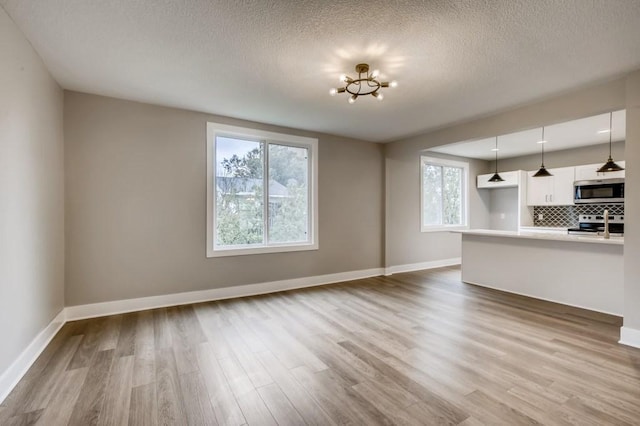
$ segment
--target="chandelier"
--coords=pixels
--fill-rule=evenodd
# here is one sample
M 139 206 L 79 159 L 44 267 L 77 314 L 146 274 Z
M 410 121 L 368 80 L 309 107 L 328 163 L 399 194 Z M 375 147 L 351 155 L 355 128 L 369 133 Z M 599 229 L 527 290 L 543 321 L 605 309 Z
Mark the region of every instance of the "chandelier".
M 397 81 L 385 82 L 379 81 L 379 70 L 374 70 L 370 73 L 368 64 L 363 63 L 356 65 L 355 70 L 358 74 L 358 78 L 352 78 L 344 74 L 340 76 L 340 81 L 347 84 L 344 87 L 332 88 L 329 92 L 332 97 L 339 93 L 349 93 L 348 103 L 353 104 L 359 96 L 371 95 L 378 100 L 382 100 L 384 96 L 380 89 L 390 87 L 397 87 Z

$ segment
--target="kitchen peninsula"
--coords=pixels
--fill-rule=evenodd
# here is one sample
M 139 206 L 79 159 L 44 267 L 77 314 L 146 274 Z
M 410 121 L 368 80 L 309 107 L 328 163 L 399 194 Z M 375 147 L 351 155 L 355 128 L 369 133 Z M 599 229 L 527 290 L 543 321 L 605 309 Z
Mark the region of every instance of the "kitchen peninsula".
M 620 236 L 606 239 L 602 237 L 570 235 L 563 233 L 550 233 L 515 231 L 501 231 L 480 229 L 459 231 L 462 235 L 462 280 L 467 283 L 607 313 L 618 315 L 623 315 L 623 256 L 624 240 Z

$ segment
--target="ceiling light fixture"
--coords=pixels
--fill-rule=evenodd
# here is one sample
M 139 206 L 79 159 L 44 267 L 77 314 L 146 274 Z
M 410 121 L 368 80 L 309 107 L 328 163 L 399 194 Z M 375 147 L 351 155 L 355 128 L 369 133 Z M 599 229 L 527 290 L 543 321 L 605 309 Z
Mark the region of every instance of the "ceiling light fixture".
M 491 150 L 496 152 L 495 153 L 495 172 L 493 176 L 489 179 L 489 182 L 501 182 L 505 180 L 498 174 L 498 138 L 496 135 L 495 144 L 495 148 Z
M 547 141 L 544 138 L 544 125 L 542 128 L 542 137 L 541 141 L 536 142 L 542 145 L 542 157 L 541 166 L 539 170 L 532 176 L 534 177 L 545 177 L 552 176 L 552 174 L 545 168 L 544 161 L 544 145 Z
M 368 64 L 362 63 L 355 66 L 355 70 L 358 74 L 358 78 L 354 79 L 344 74 L 340 76 L 340 81 L 347 84 L 343 87 L 330 89 L 329 93 L 332 97 L 339 93 L 349 93 L 348 103 L 353 104 L 359 96 L 370 95 L 382 102 L 384 96 L 380 89 L 390 87 L 397 87 L 397 81 L 385 82 L 378 81 L 379 74 L 379 70 L 374 70 L 370 73 Z
M 611 153 L 612 153 L 612 112 L 610 113 L 609 140 L 609 155 L 608 159 L 604 165 L 597 170 L 597 172 L 612 172 L 624 170 L 624 168 L 620 166 L 613 161 Z

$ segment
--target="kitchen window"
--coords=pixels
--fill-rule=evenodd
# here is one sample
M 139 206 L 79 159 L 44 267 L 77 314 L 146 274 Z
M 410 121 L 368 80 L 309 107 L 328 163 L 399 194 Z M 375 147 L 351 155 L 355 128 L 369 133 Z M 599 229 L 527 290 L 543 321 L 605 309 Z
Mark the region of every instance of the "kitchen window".
M 457 229 L 468 227 L 468 173 L 469 167 L 468 163 L 431 157 L 421 156 L 421 205 L 421 228 L 423 232 Z
M 317 139 L 288 135 L 214 123 L 207 123 L 207 256 L 212 257 L 309 250 L 318 249 L 317 221 Z

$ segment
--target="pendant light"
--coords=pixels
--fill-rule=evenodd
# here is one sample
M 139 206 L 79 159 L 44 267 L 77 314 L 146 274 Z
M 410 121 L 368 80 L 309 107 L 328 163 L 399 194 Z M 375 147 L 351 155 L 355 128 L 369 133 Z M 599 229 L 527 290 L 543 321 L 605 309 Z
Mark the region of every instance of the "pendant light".
M 609 155 L 608 159 L 604 165 L 597 170 L 598 173 L 605 172 L 610 172 L 621 171 L 625 169 L 620 166 L 613 161 L 611 153 L 612 151 L 612 135 L 613 131 L 612 126 L 612 112 L 610 113 L 609 140 Z
M 542 128 L 542 138 L 538 143 L 542 145 L 542 149 L 541 166 L 539 170 L 532 176 L 534 177 L 545 177 L 552 176 L 552 174 L 545 168 L 544 161 L 544 143 L 545 145 L 546 141 L 544 138 L 544 125 Z
M 498 138 L 496 135 L 495 146 L 494 150 L 495 152 L 495 173 L 489 180 L 489 182 L 501 182 L 505 180 L 498 174 Z

